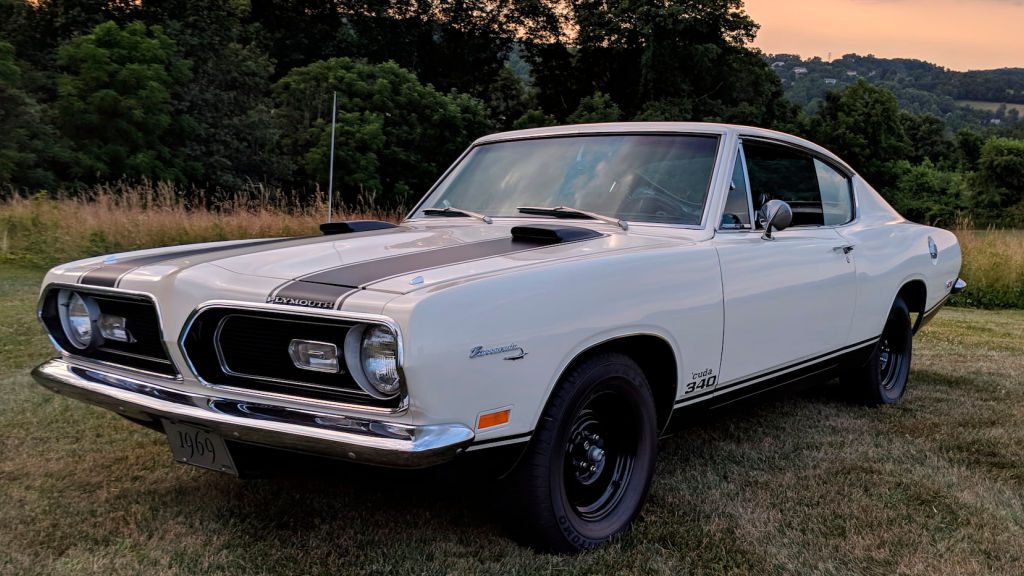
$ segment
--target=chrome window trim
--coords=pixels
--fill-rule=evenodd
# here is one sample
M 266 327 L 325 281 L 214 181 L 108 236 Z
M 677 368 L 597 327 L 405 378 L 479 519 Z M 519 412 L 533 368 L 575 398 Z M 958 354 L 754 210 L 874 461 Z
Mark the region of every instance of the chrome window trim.
M 164 322 L 160 307 L 153 295 L 145 292 L 62 282 L 52 282 L 43 288 L 38 299 L 36 315 L 52 345 L 64 357 L 99 365 L 115 367 L 120 369 L 156 377 L 166 380 L 181 381 L 183 378 L 181 369 L 173 362 L 163 330 Z M 64 349 L 51 334 L 42 317 L 44 303 L 50 291 L 55 290 L 66 289 L 86 294 L 103 294 L 117 296 L 125 296 L 135 299 L 145 300 L 153 306 L 157 318 L 159 339 L 167 360 L 117 351 L 110 352 L 168 364 L 176 371 L 175 375 L 162 374 L 143 369 L 75 354 Z
M 409 409 L 409 398 L 406 377 L 404 371 L 404 340 L 402 331 L 398 323 L 389 317 L 383 315 L 332 310 L 304 309 L 278 304 L 262 304 L 250 302 L 227 300 L 210 300 L 196 307 L 189 315 L 182 329 L 177 344 L 191 375 L 203 386 L 210 389 L 263 398 L 282 400 L 299 404 L 311 404 L 359 412 L 395 415 L 404 414 Z M 200 377 L 185 349 L 184 342 L 196 318 L 202 313 L 211 309 L 246 310 L 261 312 L 270 312 L 296 316 L 318 317 L 360 323 L 385 325 L 395 333 L 398 347 L 398 369 L 402 384 L 399 396 L 399 405 L 391 408 L 326 400 L 273 392 L 258 391 L 234 386 L 213 384 Z
M 726 186 L 725 195 L 721 203 L 722 208 L 719 212 L 718 217 L 718 221 L 715 225 L 714 230 L 716 234 L 720 232 L 725 233 L 748 232 L 757 230 L 754 212 L 752 206 L 752 197 L 750 187 L 749 176 L 747 172 L 745 156 L 742 144 L 742 140 L 738 140 L 733 162 L 727 172 L 730 176 Z M 732 228 L 723 228 L 721 222 L 728 201 L 729 195 L 732 191 L 732 180 L 731 176 L 735 171 L 737 161 L 740 165 L 746 190 L 746 195 L 749 223 L 749 227 Z
M 656 130 L 647 131 L 639 130 L 629 131 L 604 131 L 545 134 L 487 140 L 483 142 L 478 141 L 471 144 L 428 190 L 401 222 L 421 222 L 429 219 L 413 217 L 429 196 L 435 192 L 437 188 L 465 159 L 473 151 L 479 147 L 502 143 L 534 140 L 610 136 L 684 136 L 714 138 L 716 142 L 716 152 L 708 182 L 700 224 L 680 224 L 662 223 L 639 220 L 627 220 L 629 226 L 646 226 L 662 228 L 703 230 L 707 228 L 710 220 L 709 213 L 717 183 L 715 179 L 718 175 L 728 133 L 716 132 Z M 513 217 L 490 217 L 496 221 L 504 219 L 518 219 Z M 595 222 L 589 219 L 578 219 L 585 222 Z M 563 221 L 572 221 L 577 219 L 562 218 Z
M 738 140 L 738 156 L 741 163 L 742 172 L 746 189 L 746 196 L 750 221 L 750 226 L 749 230 L 753 231 L 757 230 L 757 225 L 756 216 L 753 209 L 752 194 L 749 176 L 742 139 Z

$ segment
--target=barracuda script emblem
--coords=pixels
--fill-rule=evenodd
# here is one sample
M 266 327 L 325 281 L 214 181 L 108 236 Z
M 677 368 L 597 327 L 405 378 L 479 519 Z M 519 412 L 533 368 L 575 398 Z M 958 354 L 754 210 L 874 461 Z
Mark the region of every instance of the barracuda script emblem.
M 335 306 L 333 302 L 310 299 L 285 297 L 279 296 L 272 296 L 267 298 L 267 303 L 307 307 L 322 309 L 331 309 Z
M 477 346 L 470 350 L 469 358 L 472 359 L 487 356 L 502 354 L 508 354 L 503 358 L 506 360 L 518 360 L 525 357 L 528 353 L 520 346 L 514 343 L 506 345 L 488 348 L 481 346 Z

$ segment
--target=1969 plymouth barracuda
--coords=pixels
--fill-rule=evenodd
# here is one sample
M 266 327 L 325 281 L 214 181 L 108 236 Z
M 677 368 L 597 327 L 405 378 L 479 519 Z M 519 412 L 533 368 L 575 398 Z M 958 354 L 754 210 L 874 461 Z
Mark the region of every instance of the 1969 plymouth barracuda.
M 640 512 L 651 482 L 658 438 L 692 406 L 716 407 L 789 382 L 838 376 L 854 395 L 871 404 L 892 404 L 904 396 L 914 335 L 963 284 L 958 277 L 962 256 L 954 234 L 902 219 L 851 167 L 825 149 L 796 137 L 756 128 L 696 123 L 622 123 L 534 129 L 486 136 L 473 143 L 401 224 L 367 221 L 325 223 L 319 236 L 210 243 L 139 251 L 77 261 L 50 269 L 42 285 L 38 314 L 60 355 L 33 371 L 37 381 L 53 391 L 100 406 L 166 434 L 175 460 L 236 474 L 243 445 L 289 450 L 381 466 L 424 467 L 481 453 L 505 454 L 517 504 L 509 506 L 524 541 L 539 548 L 564 552 L 594 547 L 624 532 Z

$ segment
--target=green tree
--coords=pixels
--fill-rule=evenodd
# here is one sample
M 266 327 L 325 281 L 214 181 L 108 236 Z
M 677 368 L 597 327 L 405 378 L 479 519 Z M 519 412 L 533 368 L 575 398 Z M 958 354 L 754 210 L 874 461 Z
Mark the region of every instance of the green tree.
M 718 119 L 772 126 L 792 113 L 793 107 L 784 100 L 780 81 L 758 54 L 748 46 L 755 36 L 758 27 L 742 9 L 741 0 L 581 0 L 569 3 L 546 0 L 551 12 L 561 15 L 562 25 L 556 40 L 527 46 L 541 105 L 548 112 L 564 119 L 575 110 L 582 98 L 599 91 L 609 95 L 627 117 L 650 116 L 666 110 L 666 106 L 651 106 L 656 102 L 688 102 L 692 119 Z
M 841 92 L 830 92 L 817 114 L 813 117 L 811 129 L 815 140 L 835 153 L 848 162 L 876 187 L 883 191 L 894 184 L 897 177 L 894 162 L 907 157 L 909 144 L 902 125 L 897 100 L 888 90 L 859 80 Z
M 58 53 L 58 63 L 63 73 L 59 80 L 57 107 L 59 128 L 73 145 L 74 163 L 70 177 L 85 182 L 108 181 L 122 178 L 178 181 L 183 182 L 196 173 L 196 167 L 189 165 L 181 148 L 171 139 L 183 119 L 175 116 L 173 98 L 174 90 L 188 81 L 190 63 L 179 56 L 175 44 L 158 25 L 148 29 L 143 23 L 133 23 L 122 28 L 111 21 L 98 26 L 89 34 L 75 38 L 61 47 Z
M 526 112 L 529 107 L 529 98 L 523 82 L 510 66 L 506 65 L 497 76 L 495 80 L 487 91 L 486 103 L 491 118 L 497 127 L 504 129 L 511 127 L 514 122 Z
M 619 121 L 622 117 L 622 112 L 609 95 L 603 93 L 599 91 L 590 96 L 583 98 L 577 108 L 567 119 L 568 123 L 576 124 L 589 123 L 612 122 Z
M 326 184 L 330 142 L 331 91 L 337 91 L 340 134 L 336 136 L 335 184 L 345 202 L 355 202 L 361 194 L 371 194 L 384 204 L 394 206 L 405 204 L 413 193 L 422 194 L 442 171 L 473 139 L 490 129 L 484 104 L 469 96 L 456 93 L 442 94 L 430 86 L 421 84 L 411 73 L 394 63 L 375 65 L 346 58 L 335 58 L 293 70 L 275 85 L 275 120 L 282 129 L 282 146 L 296 170 L 294 180 Z
M 513 122 L 512 129 L 524 129 L 551 126 L 558 123 L 553 116 L 547 115 L 542 111 L 535 108 L 531 108 Z
M 912 221 L 931 225 L 951 227 L 955 224 L 958 216 L 968 210 L 962 194 L 962 177 L 957 173 L 939 169 L 928 159 L 915 167 L 906 161 L 899 162 L 896 169 L 900 173 L 896 186 L 889 199 L 895 209 Z
M 48 188 L 55 184 L 52 166 L 60 150 L 55 131 L 47 121 L 44 110 L 31 95 L 21 88 L 21 69 L 15 59 L 14 47 L 10 44 L 0 39 L 0 132 L 3 136 L 0 140 L 0 185 L 18 188 Z
M 956 140 L 957 159 L 962 170 L 971 171 L 976 170 L 981 154 L 981 150 L 985 142 L 985 137 L 977 131 L 968 129 L 963 129 L 957 132 L 955 140 Z
M 989 218 L 998 218 L 998 211 L 1024 203 L 1024 140 L 1020 140 L 1000 137 L 992 137 L 982 147 L 979 163 L 979 170 L 974 186 L 976 204 L 979 209 L 984 210 Z
M 229 0 L 166 0 L 158 3 L 143 3 L 140 14 L 149 22 L 163 25 L 165 34 L 173 40 L 183 56 L 192 63 L 192 76 L 188 82 L 178 87 L 175 108 L 177 114 L 189 121 L 181 127 L 184 152 L 190 165 L 198 166 L 197 183 L 207 188 L 222 189 L 235 193 L 249 181 L 272 180 L 287 175 L 276 149 L 279 134 L 272 120 L 271 81 L 275 66 L 251 38 L 257 33 L 246 21 L 249 17 L 248 3 Z
M 909 144 L 908 154 L 907 158 L 913 163 L 920 163 L 927 159 L 938 165 L 945 165 L 953 160 L 956 152 L 955 145 L 946 135 L 946 127 L 943 120 L 930 114 L 917 115 L 904 112 L 899 116 Z

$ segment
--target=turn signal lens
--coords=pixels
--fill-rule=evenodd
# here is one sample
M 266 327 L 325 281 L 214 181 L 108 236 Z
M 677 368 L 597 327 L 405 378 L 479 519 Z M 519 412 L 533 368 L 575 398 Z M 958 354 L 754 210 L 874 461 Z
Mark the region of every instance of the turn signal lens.
M 99 330 L 104 339 L 119 341 L 128 343 L 134 341 L 127 328 L 127 322 L 126 318 L 118 316 L 105 314 L 101 314 L 98 323 Z
M 505 409 L 500 411 L 483 414 L 479 416 L 477 428 L 478 430 L 508 423 L 510 418 L 510 409 Z
M 340 371 L 339 353 L 336 344 L 295 339 L 290 342 L 288 349 L 289 354 L 295 366 L 301 369 L 322 372 L 336 373 Z

